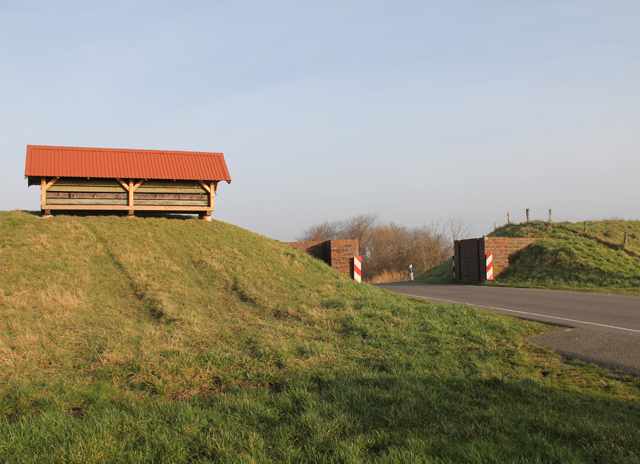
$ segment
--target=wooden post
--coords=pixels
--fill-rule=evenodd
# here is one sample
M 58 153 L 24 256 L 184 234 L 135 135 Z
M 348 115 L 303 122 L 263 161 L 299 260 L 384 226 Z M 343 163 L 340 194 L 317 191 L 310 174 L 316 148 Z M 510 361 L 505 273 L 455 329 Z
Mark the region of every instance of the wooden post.
M 587 221 L 585 221 L 584 226 L 584 232 L 586 235 L 587 231 Z
M 134 185 L 133 180 L 129 178 L 128 185 L 128 206 L 133 208 L 134 204 L 134 188 L 133 190 Z M 126 217 L 131 218 L 135 217 L 134 210 L 130 208 Z
M 549 209 L 549 221 L 547 222 L 552 223 L 552 211 L 553 210 Z
M 627 231 L 625 231 L 624 234 L 623 246 L 626 246 L 627 240 Z
M 497 222 L 494 222 L 494 231 L 497 230 Z
M 211 213 L 214 209 L 214 197 L 215 191 L 217 187 L 217 182 L 210 181 L 208 184 L 203 181 L 198 181 L 204 189 L 208 192 L 209 196 L 208 201 L 208 205 L 211 209 L 199 215 L 199 218 L 207 221 L 211 221 Z
M 508 224 L 512 224 L 511 223 L 510 213 L 507 213 L 507 218 Z
M 526 212 L 526 222 L 528 223 L 530 220 L 530 211 L 527 207 Z
M 49 187 L 51 187 L 60 177 L 56 177 L 47 183 L 46 178 L 41 178 L 41 203 L 42 217 L 45 218 L 51 217 L 50 209 L 47 208 L 47 195 L 46 193 Z
M 43 211 L 45 210 L 46 200 L 46 178 L 42 177 L 41 180 L 41 210 Z
M 134 207 L 134 193 L 136 189 L 146 181 L 146 179 L 142 179 L 135 184 L 133 183 L 133 179 L 129 179 L 128 183 L 126 183 L 119 178 L 118 177 L 118 181 L 128 193 L 128 207 Z M 128 210 L 128 213 L 126 217 L 135 217 L 135 210 L 132 208 Z

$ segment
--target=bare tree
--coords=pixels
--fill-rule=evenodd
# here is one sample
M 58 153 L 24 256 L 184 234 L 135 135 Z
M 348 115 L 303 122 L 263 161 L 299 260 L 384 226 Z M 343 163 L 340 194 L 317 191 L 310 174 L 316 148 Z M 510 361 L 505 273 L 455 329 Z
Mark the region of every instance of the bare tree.
M 338 235 L 339 238 L 350 239 L 357 239 L 359 242 L 359 252 L 361 256 L 367 256 L 370 251 L 371 237 L 372 231 L 379 225 L 379 216 L 376 212 L 372 214 L 363 214 L 355 216 L 346 220 L 342 224 L 342 229 Z
M 320 241 L 336 239 L 343 229 L 343 223 L 340 221 L 326 221 L 322 223 L 315 224 L 304 230 L 301 234 L 296 237 L 296 241 Z
M 475 229 L 473 225 L 469 222 L 458 218 L 450 218 L 447 222 L 447 227 L 451 234 L 453 241 L 460 240 L 472 237 L 475 233 Z

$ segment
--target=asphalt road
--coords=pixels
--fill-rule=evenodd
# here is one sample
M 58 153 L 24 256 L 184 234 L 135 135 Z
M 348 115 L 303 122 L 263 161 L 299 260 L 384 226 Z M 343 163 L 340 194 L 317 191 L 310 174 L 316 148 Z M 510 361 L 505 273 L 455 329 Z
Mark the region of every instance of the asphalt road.
M 593 363 L 615 371 L 621 371 L 640 376 L 640 297 L 634 296 L 586 293 L 550 290 L 454 285 L 414 284 L 381 284 L 377 286 L 393 292 L 441 303 L 467 304 L 481 309 L 511 316 L 565 327 L 565 329 L 531 337 L 530 342 L 551 349 L 565 356 Z

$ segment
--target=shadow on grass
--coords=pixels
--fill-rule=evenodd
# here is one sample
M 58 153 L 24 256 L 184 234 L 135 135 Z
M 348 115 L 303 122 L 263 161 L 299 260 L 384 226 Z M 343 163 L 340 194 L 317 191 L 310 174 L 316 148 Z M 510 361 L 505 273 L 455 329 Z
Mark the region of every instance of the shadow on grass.
M 440 460 L 450 462 L 637 462 L 640 452 L 637 436 L 640 418 L 638 405 L 605 395 L 607 384 L 598 391 L 580 393 L 552 385 L 556 372 L 540 371 L 537 379 L 516 379 L 490 375 L 483 378 L 470 374 L 454 378 L 433 377 L 426 373 L 373 369 L 368 365 L 356 370 L 329 371 L 291 379 L 275 391 L 267 385 L 249 390 L 228 391 L 210 399 L 185 402 L 153 402 L 96 404 L 83 406 L 81 415 L 51 411 L 18 421 L 0 421 L 0 440 L 7 462 L 18 462 L 21 455 L 38 456 L 37 450 L 47 450 L 47 456 L 73 461 L 74 456 L 88 461 L 111 456 L 127 462 L 139 459 L 157 462 L 193 462 L 195 457 L 221 462 L 428 462 Z M 33 462 L 54 462 L 41 456 Z

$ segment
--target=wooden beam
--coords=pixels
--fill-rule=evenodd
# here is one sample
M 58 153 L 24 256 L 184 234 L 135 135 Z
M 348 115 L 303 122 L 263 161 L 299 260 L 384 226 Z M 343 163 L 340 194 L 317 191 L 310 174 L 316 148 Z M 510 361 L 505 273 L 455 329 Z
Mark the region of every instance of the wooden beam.
M 127 199 L 111 199 L 89 198 L 49 198 L 48 200 L 49 204 L 45 205 L 48 207 L 51 205 L 127 205 Z
M 146 179 L 142 179 L 134 185 L 132 189 L 134 193 L 139 187 L 140 187 L 142 183 L 146 181 Z
M 80 198 L 76 197 L 68 198 L 59 197 L 55 198 L 48 198 L 45 206 L 52 205 L 128 205 L 127 199 L 105 198 Z M 143 206 L 197 206 L 208 207 L 209 203 L 207 199 L 201 200 L 160 199 L 148 199 L 144 200 L 136 199 L 136 205 Z
M 48 192 L 48 194 L 52 196 L 56 195 L 60 198 L 86 198 L 109 199 L 127 199 L 127 193 L 111 193 L 97 192 L 99 193 L 91 192 L 74 192 L 66 193 L 62 192 L 56 193 Z
M 61 185 L 56 183 L 47 190 L 50 191 L 64 191 L 69 192 L 73 191 L 80 192 L 128 192 L 128 184 L 126 189 L 118 183 L 112 186 L 105 186 Z M 204 195 L 209 193 L 199 185 L 195 185 L 191 188 L 171 188 L 149 187 L 147 181 L 136 189 L 135 193 L 180 193 L 199 194 Z
M 154 193 L 146 194 L 148 193 L 136 193 L 135 197 L 137 201 L 145 199 L 168 199 L 185 200 L 208 201 L 208 195 L 198 194 L 176 194 Z M 106 194 L 109 195 L 115 195 L 113 194 Z
M 209 193 L 211 193 L 211 189 L 209 185 L 202 181 L 198 181 L 203 188 Z
M 149 186 L 147 182 L 138 188 L 137 193 L 183 193 L 204 194 L 208 193 L 199 185 L 195 185 L 190 188 L 176 187 L 178 188 L 169 188 Z
M 46 190 L 48 190 L 56 181 L 60 179 L 60 177 L 57 177 L 46 183 Z
M 129 191 L 129 187 L 128 184 L 123 181 L 121 180 L 123 179 L 118 178 L 117 181 L 124 187 L 126 191 Z
M 109 192 L 124 193 L 128 190 L 116 183 L 115 185 L 111 186 L 86 186 L 60 185 L 58 182 L 48 189 L 48 192 L 56 191 L 59 192 Z M 204 194 L 202 190 L 199 191 Z
M 47 205 L 47 209 L 58 210 L 88 210 L 103 211 L 114 210 L 119 211 L 124 210 L 147 211 L 166 211 L 201 212 L 212 211 L 212 208 L 208 206 L 142 206 L 138 205 L 131 207 L 127 205 Z
M 145 206 L 161 205 L 168 206 L 209 206 L 209 202 L 206 200 L 202 201 L 186 200 L 175 200 L 167 199 L 169 200 L 158 199 L 154 199 L 144 200 L 136 199 L 136 205 Z
M 59 185 L 89 185 L 112 186 L 118 186 L 119 184 L 116 178 L 91 178 L 89 179 L 85 178 L 65 177 L 67 178 L 62 178 L 56 183 Z
M 48 195 L 47 196 L 49 200 L 52 198 L 68 198 L 70 197 L 70 193 L 66 192 L 53 192 L 47 191 Z M 116 194 L 105 194 L 108 195 L 118 195 Z M 89 194 L 92 195 L 97 195 L 95 194 Z

